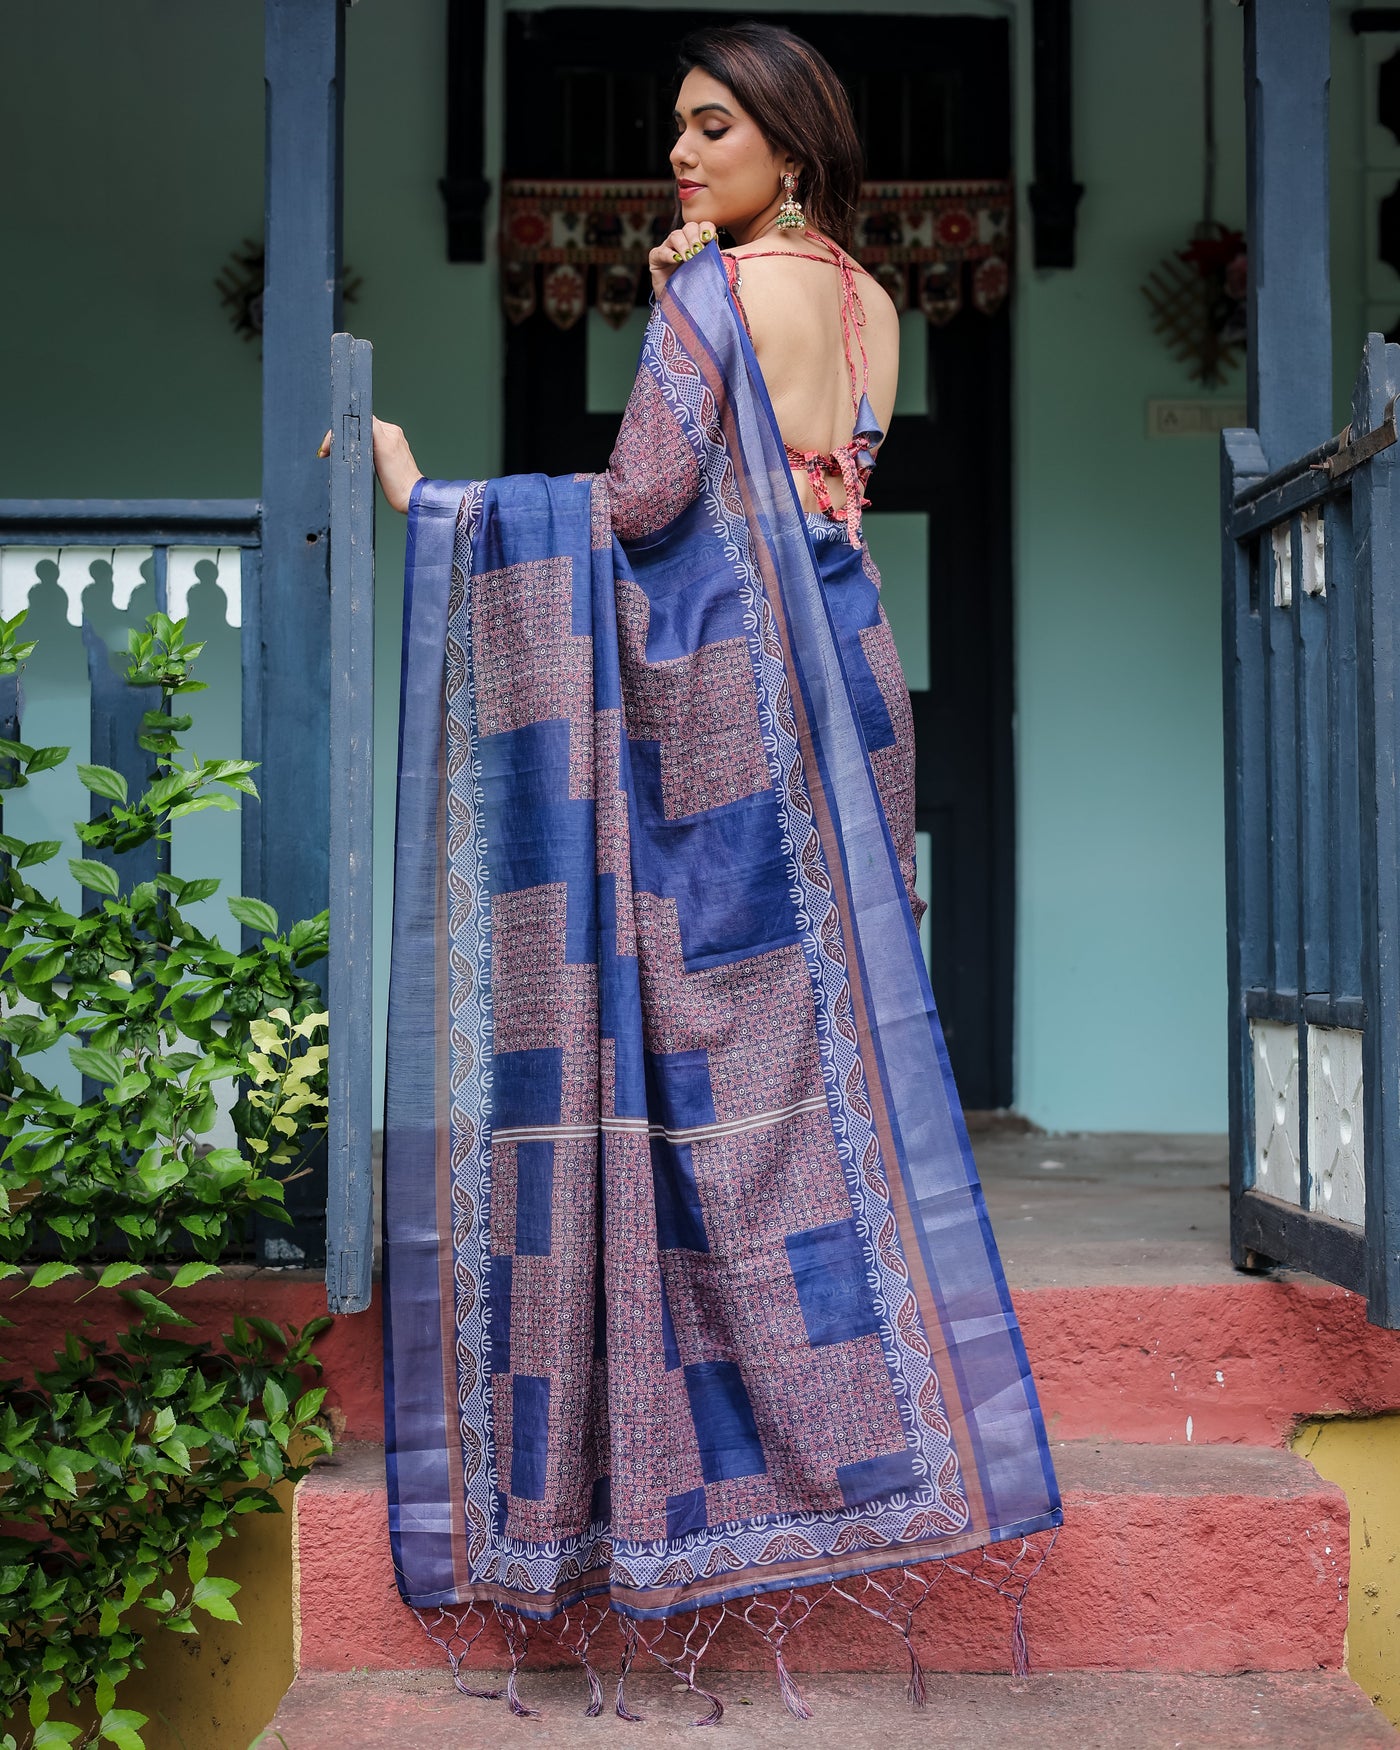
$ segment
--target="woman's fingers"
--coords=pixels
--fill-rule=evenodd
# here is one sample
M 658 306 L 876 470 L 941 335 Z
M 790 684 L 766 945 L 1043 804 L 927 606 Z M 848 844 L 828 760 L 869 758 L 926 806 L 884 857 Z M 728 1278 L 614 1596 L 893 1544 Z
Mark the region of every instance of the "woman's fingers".
M 712 223 L 691 222 L 671 232 L 649 255 L 648 264 L 655 291 L 659 292 L 675 267 L 696 254 L 716 237 L 716 230 Z
M 671 233 L 662 247 L 670 251 L 674 265 L 697 254 L 715 235 L 714 227 L 708 223 L 690 222 Z
M 316 452 L 317 458 L 325 458 L 329 456 L 332 442 L 332 431 L 328 430 Z

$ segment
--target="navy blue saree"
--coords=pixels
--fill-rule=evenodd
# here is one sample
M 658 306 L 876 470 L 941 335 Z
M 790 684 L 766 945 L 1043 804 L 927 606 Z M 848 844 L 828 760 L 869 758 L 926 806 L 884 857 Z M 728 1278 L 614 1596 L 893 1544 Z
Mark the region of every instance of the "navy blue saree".
M 611 469 L 596 476 L 418 484 L 410 512 L 385 1134 L 386 1413 L 391 1535 L 401 1592 L 420 1612 L 494 1606 L 517 1654 L 534 1625 L 584 1608 L 625 1618 L 629 1647 L 666 1619 L 767 1594 L 854 1585 L 861 1575 L 946 1560 L 1058 1525 L 1058 1496 L 1035 1392 L 991 1233 L 915 930 L 909 708 L 868 555 L 804 517 L 761 375 L 714 248 L 678 269 L 654 313 Z

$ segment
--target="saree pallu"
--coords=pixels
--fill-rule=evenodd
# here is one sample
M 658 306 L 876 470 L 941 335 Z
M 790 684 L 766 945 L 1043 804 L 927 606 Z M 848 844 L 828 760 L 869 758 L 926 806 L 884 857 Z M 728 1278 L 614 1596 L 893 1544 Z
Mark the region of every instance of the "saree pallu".
M 862 627 L 828 592 L 760 373 L 714 250 L 679 268 L 653 314 L 613 462 L 605 475 L 418 484 L 409 518 L 385 1136 L 386 1437 L 393 1560 L 403 1596 L 417 1608 L 494 1605 L 512 1635 L 589 1599 L 640 1625 L 713 1604 L 933 1561 L 1059 1524 L 1059 1499 L 1036 1398 L 976 1175 L 911 910 L 912 770 L 908 740 L 870 730 L 904 695 L 883 614 Z

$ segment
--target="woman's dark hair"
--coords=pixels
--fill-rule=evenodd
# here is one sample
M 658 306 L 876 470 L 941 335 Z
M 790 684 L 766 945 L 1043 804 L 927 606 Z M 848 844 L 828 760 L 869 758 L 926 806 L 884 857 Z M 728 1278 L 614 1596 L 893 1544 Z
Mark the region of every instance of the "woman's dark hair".
M 828 62 L 807 41 L 780 27 L 745 20 L 735 25 L 704 29 L 688 37 L 681 46 L 680 77 L 697 67 L 727 87 L 753 119 L 772 148 L 790 153 L 801 167 L 795 191 L 811 227 L 825 234 L 848 252 L 852 247 L 862 176 L 862 153 L 847 92 Z

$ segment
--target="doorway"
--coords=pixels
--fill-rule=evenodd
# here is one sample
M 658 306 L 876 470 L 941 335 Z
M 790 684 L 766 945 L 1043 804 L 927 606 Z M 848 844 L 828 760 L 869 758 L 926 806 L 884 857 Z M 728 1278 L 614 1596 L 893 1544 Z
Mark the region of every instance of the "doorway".
M 1014 954 L 1014 797 L 1010 438 L 1011 378 L 1010 319 L 1005 305 L 990 314 L 968 307 L 937 326 L 916 309 L 902 317 L 901 393 L 875 476 L 866 526 L 910 688 L 916 735 L 920 888 L 931 904 L 923 935 L 932 983 L 963 1103 L 977 1110 L 1010 1104 Z M 666 175 L 678 47 L 689 31 L 732 17 L 725 13 L 572 8 L 507 12 L 505 170 L 510 179 L 646 180 Z M 869 15 L 824 15 L 754 14 L 798 31 L 836 66 L 850 92 L 871 181 L 1006 179 L 1012 166 L 1010 30 L 1003 19 Z M 559 474 L 606 466 L 623 401 L 600 391 L 600 354 L 618 343 L 590 320 L 561 329 L 540 310 L 506 328 L 504 461 L 508 471 Z M 629 388 L 636 344 L 622 370 Z

